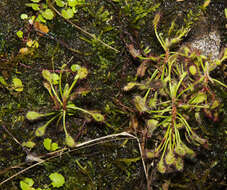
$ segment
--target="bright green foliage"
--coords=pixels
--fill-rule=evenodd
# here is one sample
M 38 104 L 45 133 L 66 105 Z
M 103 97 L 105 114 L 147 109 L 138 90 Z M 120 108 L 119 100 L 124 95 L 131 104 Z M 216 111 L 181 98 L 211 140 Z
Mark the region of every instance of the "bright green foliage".
M 30 111 L 26 114 L 26 118 L 29 120 L 34 120 L 38 119 L 44 115 L 34 111 Z
M 44 18 L 48 20 L 52 20 L 54 16 L 54 15 L 51 9 L 47 9 L 41 12 L 41 13 Z
M 68 9 L 64 9 L 61 11 L 62 15 L 65 19 L 69 19 L 73 18 L 74 14 L 73 10 L 70 8 L 66 8 Z
M 16 33 L 19 38 L 23 38 L 23 32 L 20 30 Z
M 52 187 L 57 188 L 62 187 L 65 183 L 65 178 L 60 174 L 56 172 L 55 173 L 51 173 L 49 176 L 50 180 L 52 181 L 50 185 L 47 186 L 53 185 L 52 186 Z M 52 190 L 49 188 L 35 188 L 33 187 L 34 183 L 34 180 L 31 178 L 25 178 L 25 179 L 20 181 L 20 186 L 21 190 Z
M 35 143 L 31 141 L 26 141 L 28 142 L 24 142 L 23 141 L 22 146 L 30 148 L 33 148 L 35 145 Z
M 64 177 L 60 174 L 56 172 L 51 174 L 50 173 L 49 177 L 52 182 L 52 184 L 51 182 L 52 186 L 58 188 L 63 186 L 65 182 L 65 181 Z
M 64 88 L 62 88 L 62 75 L 66 66 L 67 65 L 63 65 L 60 74 L 54 73 L 49 72 L 51 71 L 45 70 L 42 71 L 42 75 L 45 80 L 44 87 L 48 90 L 49 94 L 54 102 L 56 111 L 43 114 L 33 111 L 29 111 L 25 117 L 29 120 L 34 120 L 38 119 L 42 117 L 47 117 L 52 116 L 43 126 L 38 127 L 34 134 L 37 136 L 42 136 L 46 133 L 46 128 L 55 120 L 59 121 L 62 120 L 62 122 L 65 134 L 65 141 L 66 145 L 70 147 L 74 147 L 75 145 L 74 139 L 68 134 L 66 126 L 66 117 L 76 114 L 78 112 L 82 112 L 91 116 L 95 120 L 99 122 L 104 121 L 104 116 L 100 113 L 96 111 L 89 111 L 82 108 L 76 106 L 76 105 L 69 101 L 72 94 L 72 91 L 78 80 L 86 78 L 88 72 L 86 68 L 78 65 L 71 65 L 72 72 L 75 72 L 74 80 L 70 86 L 67 82 Z M 58 148 L 57 144 L 52 143 L 50 139 L 46 139 L 44 142 L 44 145 L 47 150 L 53 151 Z
M 26 178 L 22 181 L 20 181 L 20 186 L 22 190 L 34 190 L 36 189 L 32 187 L 34 183 L 33 179 L 29 178 Z
M 45 138 L 43 142 L 44 147 L 49 151 L 54 151 L 58 149 L 59 148 L 57 143 L 52 143 L 52 140 L 49 138 Z
M 23 86 L 22 81 L 18 78 L 13 78 L 13 82 L 12 86 L 14 90 L 18 92 L 22 92 L 23 90 Z

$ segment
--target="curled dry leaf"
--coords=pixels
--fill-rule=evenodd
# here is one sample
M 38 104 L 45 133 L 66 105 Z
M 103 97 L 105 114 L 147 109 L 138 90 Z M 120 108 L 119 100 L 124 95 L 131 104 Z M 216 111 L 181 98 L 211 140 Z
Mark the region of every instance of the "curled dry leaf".
M 35 22 L 34 25 L 35 30 L 42 32 L 43 33 L 39 33 L 40 36 L 44 36 L 43 35 L 48 33 L 49 31 L 49 30 L 47 26 L 38 22 Z

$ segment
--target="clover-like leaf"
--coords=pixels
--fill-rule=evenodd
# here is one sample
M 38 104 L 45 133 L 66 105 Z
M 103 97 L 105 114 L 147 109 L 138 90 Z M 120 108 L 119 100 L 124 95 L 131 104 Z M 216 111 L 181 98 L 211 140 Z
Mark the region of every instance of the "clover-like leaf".
M 52 186 L 58 188 L 63 186 L 65 182 L 65 180 L 64 176 L 63 176 L 60 174 L 56 172 L 51 174 L 50 173 L 49 177 L 52 182 L 52 184 L 51 182 Z

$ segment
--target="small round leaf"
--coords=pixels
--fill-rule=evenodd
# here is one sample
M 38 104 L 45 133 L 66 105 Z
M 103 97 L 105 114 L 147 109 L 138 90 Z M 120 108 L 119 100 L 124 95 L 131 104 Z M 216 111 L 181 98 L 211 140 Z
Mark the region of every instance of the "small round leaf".
M 53 183 L 51 183 L 53 187 L 57 187 L 58 188 L 64 185 L 65 181 L 65 178 L 60 174 L 56 172 L 51 174 L 50 173 L 49 177 L 52 182 Z

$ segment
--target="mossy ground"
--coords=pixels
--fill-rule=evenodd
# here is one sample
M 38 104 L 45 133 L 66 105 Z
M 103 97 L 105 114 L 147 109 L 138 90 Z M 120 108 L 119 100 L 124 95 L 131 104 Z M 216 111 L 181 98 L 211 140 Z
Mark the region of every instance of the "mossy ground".
M 75 139 L 80 132 L 77 141 L 81 142 L 114 133 L 129 130 L 130 119 L 136 114 L 132 104 L 132 97 L 135 92 L 125 93 L 122 89 L 127 82 L 134 80 L 139 62 L 133 59 L 128 52 L 125 44 L 133 43 L 142 49 L 148 45 L 157 53 L 162 50 L 155 39 L 151 22 L 154 12 L 143 18 L 135 21 L 136 6 L 145 6 L 145 4 L 134 2 L 134 10 L 124 8 L 124 12 L 119 12 L 119 7 L 111 1 L 92 1 L 91 12 L 90 16 L 85 15 L 82 11 L 78 13 L 79 20 L 74 20 L 82 27 L 97 35 L 101 34 L 101 39 L 107 42 L 114 41 L 113 45 L 121 52 L 117 53 L 96 42 L 88 43 L 80 38 L 91 39 L 78 31 L 59 17 L 48 23 L 49 28 L 56 38 L 76 49 L 90 55 L 82 55 L 73 53 L 47 36 L 43 38 L 33 31 L 30 34 L 30 38 L 38 40 L 40 47 L 34 51 L 33 55 L 21 56 L 18 52 L 25 44 L 16 37 L 16 32 L 29 26 L 19 18 L 21 13 L 33 14 L 31 10 L 25 7 L 26 0 L 21 1 L 13 0 L 2 0 L 0 4 L 1 9 L 0 14 L 0 73 L 10 84 L 13 77 L 21 78 L 24 86 L 23 92 L 10 92 L 1 85 L 0 90 L 0 177 L 1 181 L 30 165 L 30 163 L 14 168 L 9 168 L 25 162 L 26 153 L 1 126 L 5 126 L 21 143 L 32 139 L 36 144 L 32 151 L 38 155 L 43 155 L 47 153 L 42 144 L 44 138 L 38 138 L 34 136 L 34 130 L 44 121 L 32 123 L 28 122 L 25 118 L 27 111 L 32 110 L 43 112 L 53 109 L 53 104 L 46 90 L 43 86 L 41 71 L 45 69 L 58 69 L 64 64 L 78 63 L 88 68 L 89 74 L 87 79 L 79 83 L 79 87 L 85 88 L 91 91 L 85 96 L 78 96 L 75 101 L 76 105 L 89 109 L 98 110 L 105 114 L 105 123 L 87 122 L 83 127 L 84 119 L 71 117 L 67 121 L 68 129 Z M 115 140 L 67 153 L 25 172 L 4 184 L 0 189 L 19 189 L 19 181 L 25 177 L 33 178 L 37 188 L 49 183 L 48 178 L 49 174 L 56 171 L 62 174 L 66 178 L 66 183 L 62 189 L 146 189 L 146 182 L 141 160 L 134 162 L 122 162 L 120 158 L 136 158 L 140 156 L 136 140 L 130 140 L 123 146 L 124 140 Z M 225 174 L 227 169 L 226 134 L 226 102 L 227 92 L 217 87 L 216 91 L 223 103 L 222 114 L 218 123 L 207 121 L 204 125 L 205 130 L 201 132 L 208 138 L 211 145 L 210 150 L 197 148 L 197 160 L 186 162 L 185 169 L 182 173 L 161 175 L 154 169 L 152 173 L 153 177 L 153 187 L 158 189 L 165 183 L 170 182 L 170 189 L 222 189 L 226 186 L 225 182 L 226 178 Z M 164 28 L 168 23 L 168 19 L 174 18 L 176 14 L 183 16 L 189 8 L 196 10 L 200 2 L 192 1 L 188 4 L 165 0 L 153 3 L 161 2 L 160 9 L 163 13 L 163 19 L 167 15 L 159 29 Z M 222 44 L 226 43 L 226 31 L 224 27 L 223 14 L 219 13 L 223 10 L 224 0 L 220 0 L 211 4 L 207 12 L 212 20 L 219 20 L 218 26 L 221 32 Z M 60 146 L 64 146 L 64 134 L 61 127 L 53 125 L 49 127 L 45 136 L 57 141 Z M 106 24 L 94 15 L 102 5 L 115 17 Z M 225 81 L 227 76 L 219 75 L 220 80 Z M 71 81 L 70 76 L 64 78 L 65 81 Z M 106 32 L 109 26 L 114 26 L 110 31 Z M 85 168 L 80 168 L 76 160 Z

